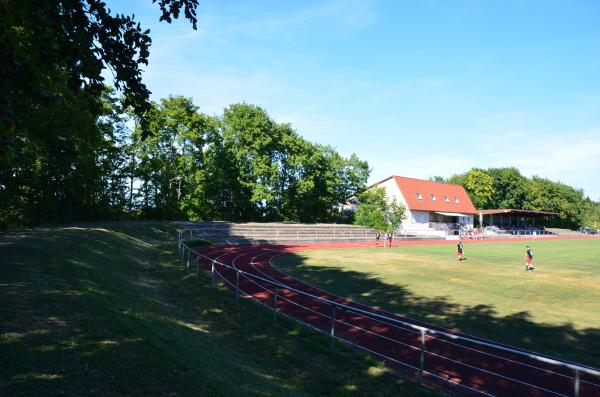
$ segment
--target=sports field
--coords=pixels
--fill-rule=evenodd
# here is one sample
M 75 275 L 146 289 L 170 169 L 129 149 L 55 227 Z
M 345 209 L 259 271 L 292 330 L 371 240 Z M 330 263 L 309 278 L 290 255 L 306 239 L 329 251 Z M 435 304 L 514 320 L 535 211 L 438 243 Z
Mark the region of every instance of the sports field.
M 454 244 L 435 245 L 322 250 L 306 251 L 283 256 L 274 263 L 276 267 L 308 283 L 348 298 L 398 313 L 469 333 L 560 357 L 598 366 L 600 362 L 600 239 L 582 239 L 578 240 L 540 240 L 528 242 L 465 243 L 465 261 L 457 262 Z M 535 253 L 535 272 L 524 272 L 525 244 L 531 244 Z

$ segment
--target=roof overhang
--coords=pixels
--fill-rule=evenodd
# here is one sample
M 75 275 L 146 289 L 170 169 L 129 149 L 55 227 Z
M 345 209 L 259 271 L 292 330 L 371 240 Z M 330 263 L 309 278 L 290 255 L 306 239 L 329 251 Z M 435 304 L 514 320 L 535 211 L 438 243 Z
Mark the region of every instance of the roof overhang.
M 457 217 L 465 217 L 470 216 L 465 214 L 460 213 L 444 212 L 435 212 L 438 214 L 446 216 Z
M 478 214 L 485 215 L 504 215 L 502 214 L 510 215 L 532 217 L 557 216 L 559 213 L 544 211 L 539 211 L 516 209 L 490 209 L 488 210 L 480 210 Z

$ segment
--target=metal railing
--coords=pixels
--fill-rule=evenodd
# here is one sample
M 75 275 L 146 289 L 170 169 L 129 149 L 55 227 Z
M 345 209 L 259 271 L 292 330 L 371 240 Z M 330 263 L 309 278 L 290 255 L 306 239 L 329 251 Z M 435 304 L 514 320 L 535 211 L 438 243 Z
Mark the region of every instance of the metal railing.
M 557 234 L 551 231 L 543 230 L 514 230 L 492 229 L 484 229 L 482 233 L 483 237 L 487 237 L 500 238 L 504 237 L 508 238 L 519 237 L 531 237 L 546 236 L 544 237 L 553 236 L 557 236 Z M 580 235 L 580 233 L 574 233 L 571 235 Z
M 427 349 L 427 342 L 434 340 L 449 344 L 464 349 L 536 369 L 555 376 L 565 378 L 573 382 L 572 396 L 580 397 L 580 387 L 583 382 L 597 388 L 600 393 L 600 370 L 540 355 L 484 340 L 476 339 L 418 325 L 366 310 L 359 307 L 333 301 L 290 286 L 262 273 L 265 277 L 236 268 L 235 265 L 228 265 L 190 248 L 183 240 L 183 233 L 179 231 L 178 254 L 189 272 L 191 264 L 195 264 L 196 279 L 200 274 L 200 260 L 204 259 L 210 263 L 211 286 L 215 286 L 218 278 L 235 290 L 235 302 L 238 303 L 241 293 L 273 311 L 273 317 L 275 321 L 278 315 L 284 315 L 315 330 L 330 335 L 331 344 L 338 340 L 394 363 L 410 368 L 418 373 L 418 381 L 422 384 L 426 375 L 482 395 L 493 396 L 484 390 L 454 381 L 450 377 L 445 377 L 426 370 L 425 361 L 427 355 L 447 360 L 454 363 L 482 371 L 488 376 L 496 377 L 502 382 L 508 381 L 534 388 L 541 392 L 559 396 L 570 396 L 543 387 L 527 383 L 490 370 L 483 369 L 437 353 Z M 342 326 L 358 330 L 418 352 L 418 366 L 413 365 L 369 348 L 356 342 L 336 331 L 336 326 Z M 416 333 L 420 339 L 419 347 L 386 337 L 387 336 L 348 322 L 337 316 L 339 312 L 353 313 L 389 326 Z M 282 300 L 298 306 L 329 321 L 330 325 L 327 330 L 320 328 L 311 323 L 283 312 L 279 307 Z M 529 359 L 539 363 L 571 370 L 574 375 L 570 376 L 540 367 L 534 367 L 529 364 L 457 343 L 462 342 Z M 330 306 L 330 315 L 307 307 L 285 297 L 284 290 Z M 272 296 L 272 303 L 257 298 L 256 294 L 243 291 L 240 286 L 241 277 Z M 599 383 L 580 379 L 582 374 L 599 377 Z M 226 277 L 225 271 L 233 272 L 236 277 Z
M 428 224 L 429 228 L 434 230 L 441 231 L 451 231 L 460 230 L 461 226 L 462 225 L 458 223 L 444 222 L 429 222 Z

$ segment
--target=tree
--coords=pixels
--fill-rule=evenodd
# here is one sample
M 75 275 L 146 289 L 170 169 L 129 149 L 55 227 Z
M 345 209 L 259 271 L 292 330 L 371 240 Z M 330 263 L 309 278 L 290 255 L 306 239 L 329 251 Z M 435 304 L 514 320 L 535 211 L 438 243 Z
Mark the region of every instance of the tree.
M 583 191 L 558 182 L 554 182 L 547 179 L 534 176 L 531 181 L 530 186 L 530 190 L 526 204 L 527 209 L 555 212 L 559 214 L 557 219 L 552 218 L 548 221 L 550 225 L 572 228 L 576 228 L 582 225 L 584 213 L 584 196 Z
M 192 218 L 196 218 L 202 210 L 195 196 L 203 186 L 203 169 L 205 165 L 205 146 L 213 134 L 211 118 L 198 112 L 198 107 L 188 98 L 173 96 L 153 104 L 147 116 L 149 136 L 144 139 L 141 130 L 137 129 L 134 136 L 136 157 L 139 161 L 139 176 L 142 180 L 143 212 L 145 216 L 167 219 L 179 218 L 185 212 Z
M 600 202 L 592 201 L 589 197 L 585 199 L 584 204 L 582 220 L 582 226 L 589 227 L 593 229 L 600 229 Z
M 492 186 L 494 191 L 489 203 L 489 208 L 507 208 L 520 209 L 524 206 L 527 196 L 529 184 L 528 179 L 522 176 L 518 169 L 513 167 L 509 168 L 490 168 L 485 172 L 493 178 Z
M 60 0 L 54 1 L 35 0 L 31 1 L 0 1 L 0 58 L 0 93 L 0 123 L 5 131 L 1 138 L 5 139 L 7 130 L 12 131 L 19 130 L 20 124 L 28 109 L 39 106 L 44 107 L 51 101 L 59 99 L 57 95 L 61 90 L 75 93 L 81 90 L 98 99 L 104 88 L 103 69 L 108 68 L 113 72 L 115 87 L 123 91 L 125 106 L 132 106 L 139 117 L 149 109 L 148 99 L 149 92 L 141 79 L 141 65 L 147 65 L 151 41 L 148 30 L 143 30 L 133 17 L 120 14 L 113 15 L 101 0 Z M 162 12 L 160 20 L 170 22 L 182 12 L 196 30 L 196 14 L 197 0 L 159 0 L 158 4 Z
M 479 169 L 474 168 L 464 174 L 460 175 L 455 175 L 448 179 L 448 183 L 459 184 L 464 187 L 474 205 L 478 209 L 486 209 L 490 207 L 494 193 L 493 178 L 484 171 Z
M 344 158 L 331 147 L 311 143 L 303 139 L 289 125 L 275 123 L 262 108 L 247 104 L 235 104 L 224 110 L 222 121 L 222 143 L 215 146 L 219 151 L 219 157 L 212 159 L 227 167 L 228 173 L 220 173 L 215 167 L 210 181 L 232 199 L 227 214 L 234 220 L 286 220 L 308 222 L 322 222 L 343 220 L 338 207 L 349 197 L 366 186 L 368 175 L 368 164 L 354 155 Z
M 430 181 L 444 183 L 446 183 L 446 179 L 444 177 L 437 175 L 433 175 L 435 176 L 431 176 L 427 179 Z
M 355 216 L 355 224 L 364 226 L 388 233 L 394 233 L 402 221 L 405 217 L 405 208 L 395 201 L 388 201 L 384 187 L 374 187 L 359 194 L 358 199 L 359 204 L 356 209 Z
M 118 174 L 121 167 L 119 133 L 101 119 L 107 119 L 105 89 L 102 71 L 107 68 L 113 72 L 113 84 L 123 93 L 123 107 L 131 107 L 145 125 L 145 114 L 150 108 L 148 100 L 149 92 L 141 80 L 142 66 L 147 64 L 151 40 L 148 30 L 143 31 L 133 17 L 111 13 L 100 0 L 0 1 L 0 141 L 0 225 L 88 219 L 109 216 L 103 203 L 120 201 L 121 178 Z M 195 25 L 197 0 L 161 0 L 157 3 L 162 11 L 161 19 L 169 22 L 181 13 Z

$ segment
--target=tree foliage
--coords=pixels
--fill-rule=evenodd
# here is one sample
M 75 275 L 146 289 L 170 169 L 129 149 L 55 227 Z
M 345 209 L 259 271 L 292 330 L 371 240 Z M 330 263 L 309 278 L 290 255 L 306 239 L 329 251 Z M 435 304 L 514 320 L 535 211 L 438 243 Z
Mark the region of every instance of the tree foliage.
M 594 202 L 584 196 L 583 191 L 564 184 L 535 176 L 530 179 L 525 177 L 514 167 L 508 168 L 492 168 L 485 170 L 473 169 L 464 174 L 455 175 L 449 178 L 449 182 L 463 185 L 477 209 L 501 208 L 524 209 L 543 211 L 556 212 L 559 216 L 547 219 L 547 225 L 563 227 L 576 228 L 596 219 Z
M 582 226 L 587 227 L 594 229 L 600 229 L 600 202 L 595 202 L 588 198 L 584 202 Z
M 101 110 L 101 96 L 105 86 L 102 71 L 107 67 L 112 73 L 115 87 L 122 91 L 124 105 L 132 107 L 141 119 L 149 108 L 148 98 L 150 93 L 141 79 L 142 65 L 147 65 L 151 41 L 148 30 L 143 30 L 132 16 L 112 13 L 101 0 L 64 0 L 46 1 L 42 0 L 22 1 L 0 1 L 0 90 L 0 159 L 6 162 L 18 152 L 19 141 L 42 139 L 41 135 L 58 134 L 61 130 L 46 129 L 41 133 L 30 117 L 46 119 L 69 108 L 75 101 L 83 112 L 97 116 Z M 182 13 L 196 28 L 196 12 L 197 0 L 160 0 L 159 5 L 162 12 L 161 20 L 169 22 Z
M 520 173 L 518 169 L 513 167 L 509 168 L 490 168 L 485 171 L 493 180 L 492 184 L 493 188 L 493 193 L 488 204 L 488 208 L 522 208 L 527 198 L 527 193 L 529 189 L 529 181 Z
M 79 220 L 133 218 L 254 221 L 344 222 L 348 220 L 339 209 L 346 199 L 365 187 L 369 171 L 368 164 L 354 155 L 346 159 L 330 147 L 309 142 L 296 133 L 290 125 L 275 123 L 263 108 L 247 104 L 236 104 L 226 108 L 222 117 L 204 115 L 190 98 L 173 96 L 151 104 L 146 116 L 148 136 L 137 124 L 131 131 L 127 126 L 130 119 L 112 90 L 103 92 L 100 116 L 95 116 L 75 101 L 67 114 L 63 109 L 63 117 L 43 118 L 39 128 L 62 129 L 61 135 L 48 135 L 42 145 L 31 139 L 22 141 L 14 165 L 0 170 L 0 225 Z
M 558 218 L 550 220 L 550 224 L 558 226 L 576 227 L 581 225 L 584 217 L 584 196 L 583 191 L 561 183 L 534 176 L 531 180 L 530 185 L 530 192 L 525 203 L 524 208 L 534 210 L 549 211 L 558 213 Z
M 476 208 L 481 209 L 489 208 L 490 203 L 492 202 L 492 198 L 495 192 L 493 183 L 494 181 L 491 176 L 482 170 L 473 168 L 463 175 L 455 175 L 448 179 L 448 183 L 459 184 L 464 187 L 471 200 Z
M 355 224 L 372 228 L 387 233 L 394 233 L 402 221 L 405 217 L 405 208 L 394 200 L 392 201 L 388 200 L 384 187 L 375 187 L 358 194 L 358 203 L 355 214 Z

